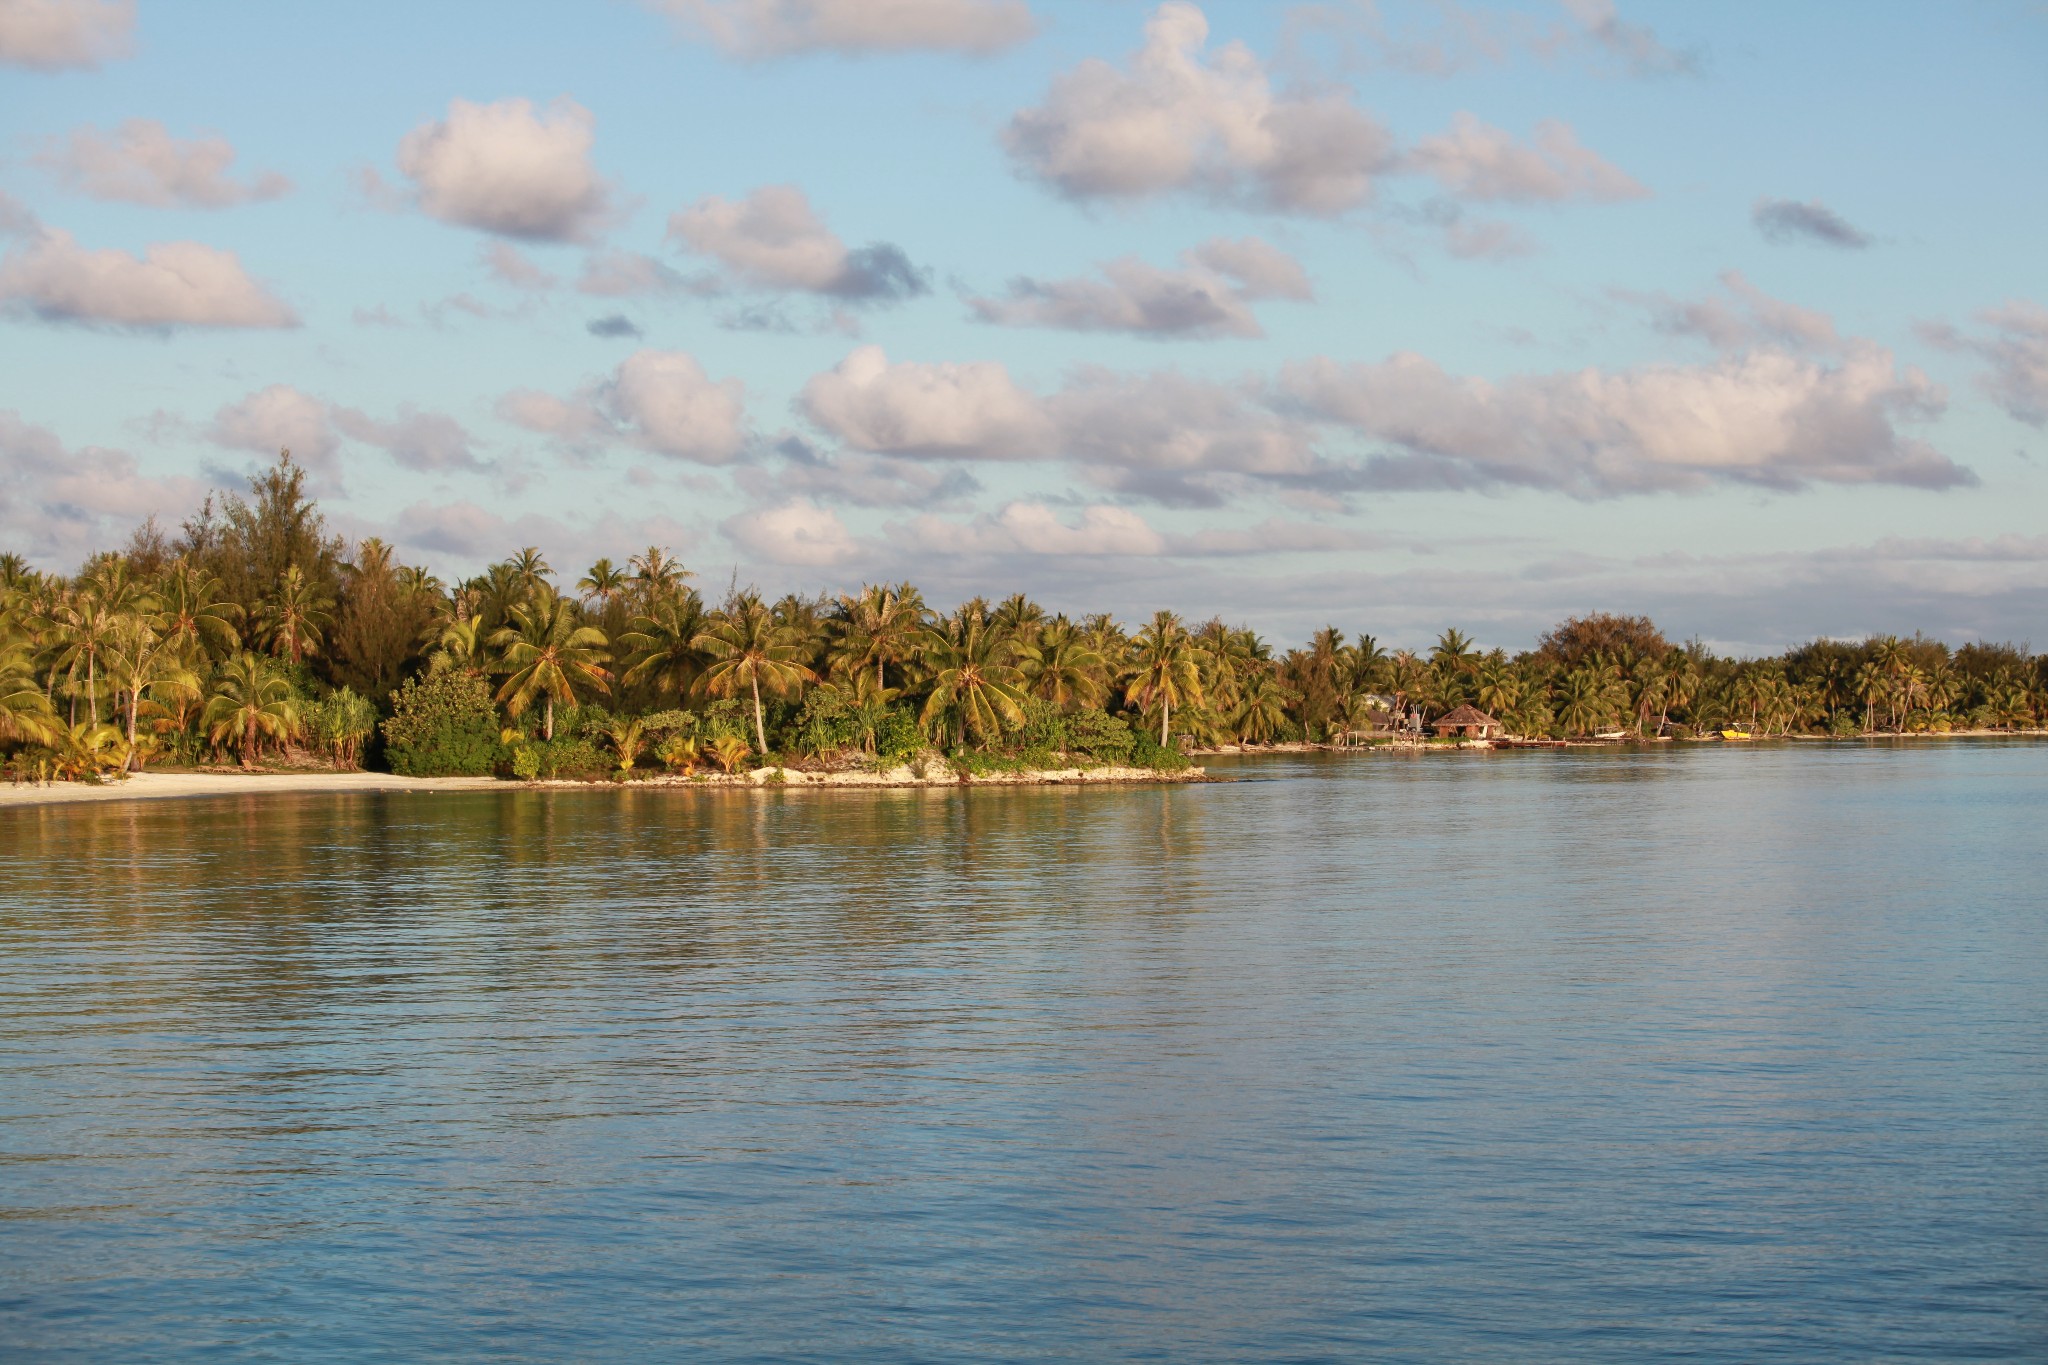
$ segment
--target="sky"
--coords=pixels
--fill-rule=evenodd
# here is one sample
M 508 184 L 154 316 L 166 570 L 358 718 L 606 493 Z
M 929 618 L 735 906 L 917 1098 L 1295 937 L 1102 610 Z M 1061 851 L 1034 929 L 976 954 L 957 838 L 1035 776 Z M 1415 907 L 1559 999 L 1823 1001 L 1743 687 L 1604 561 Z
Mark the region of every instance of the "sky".
M 168 528 L 290 447 L 342 534 L 381 537 L 449 579 L 534 544 L 565 579 L 656 544 L 678 553 L 714 596 L 735 578 L 777 595 L 910 579 L 936 604 L 1025 590 L 1055 610 L 1226 617 L 1290 644 L 1325 623 L 1416 646 L 1449 624 L 1511 650 L 1575 612 L 1650 613 L 1670 635 L 1755 652 L 1818 636 L 1912 633 L 2048 643 L 2048 8 L 2034 3 L 1808 5 L 1608 3 L 1122 3 L 1117 0 L 637 0 L 292 6 L 149 0 L 0 0 L 0 545 L 65 571 L 155 513 Z

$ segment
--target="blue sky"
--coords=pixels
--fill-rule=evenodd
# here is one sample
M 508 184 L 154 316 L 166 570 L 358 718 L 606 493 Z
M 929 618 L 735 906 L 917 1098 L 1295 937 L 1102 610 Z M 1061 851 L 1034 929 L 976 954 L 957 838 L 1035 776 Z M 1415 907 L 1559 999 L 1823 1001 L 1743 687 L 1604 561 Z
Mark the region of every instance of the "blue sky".
M 8 234 L 0 260 L 0 541 L 63 568 L 155 511 L 171 524 L 286 442 L 309 464 L 334 523 L 453 576 L 532 543 L 573 578 L 593 557 L 664 543 L 715 584 L 735 573 L 776 593 L 911 577 L 936 601 L 1022 588 L 1063 610 L 1219 612 L 1290 640 L 1325 622 L 1418 644 L 1449 623 L 1511 648 L 1575 610 L 1650 611 L 1671 632 L 1759 650 L 1805 636 L 1898 630 L 2043 641 L 2048 394 L 2048 16 L 2031 4 L 1813 6 L 1044 3 L 1040 0 L 737 0 L 319 7 L 21 0 L 0 4 L 0 206 Z

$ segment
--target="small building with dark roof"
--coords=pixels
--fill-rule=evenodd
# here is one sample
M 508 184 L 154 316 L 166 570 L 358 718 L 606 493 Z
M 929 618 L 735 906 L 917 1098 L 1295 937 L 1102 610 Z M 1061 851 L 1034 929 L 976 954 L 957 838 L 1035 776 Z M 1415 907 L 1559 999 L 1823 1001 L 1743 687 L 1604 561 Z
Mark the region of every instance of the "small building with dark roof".
M 1462 704 L 1430 724 L 1433 733 L 1440 736 L 1480 739 L 1496 738 L 1504 734 L 1504 727 L 1493 717 L 1468 704 Z

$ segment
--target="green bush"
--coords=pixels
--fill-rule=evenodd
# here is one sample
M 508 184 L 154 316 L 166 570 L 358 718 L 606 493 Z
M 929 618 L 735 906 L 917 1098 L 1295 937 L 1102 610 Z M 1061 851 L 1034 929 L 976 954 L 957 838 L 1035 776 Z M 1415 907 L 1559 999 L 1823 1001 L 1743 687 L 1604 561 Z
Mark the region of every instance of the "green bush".
M 906 706 L 891 706 L 885 712 L 876 728 L 876 759 L 885 766 L 894 766 L 910 759 L 922 751 L 926 744 L 914 710 Z
M 1082 754 L 1102 763 L 1118 766 L 1127 765 L 1140 741 L 1139 734 L 1121 719 L 1097 708 L 1083 708 L 1064 718 L 1065 742 L 1060 747 L 1070 753 Z M 1158 748 L 1156 741 L 1151 741 L 1153 748 Z
M 1132 729 L 1133 743 L 1127 763 L 1131 766 L 1165 772 L 1181 771 L 1190 766 L 1190 761 L 1177 747 L 1161 746 L 1149 729 Z
M 507 757 L 499 737 L 498 715 L 486 680 L 471 674 L 454 671 L 408 679 L 392 695 L 394 713 L 382 726 L 386 742 L 385 755 L 392 772 L 405 776 L 487 775 L 493 772 Z

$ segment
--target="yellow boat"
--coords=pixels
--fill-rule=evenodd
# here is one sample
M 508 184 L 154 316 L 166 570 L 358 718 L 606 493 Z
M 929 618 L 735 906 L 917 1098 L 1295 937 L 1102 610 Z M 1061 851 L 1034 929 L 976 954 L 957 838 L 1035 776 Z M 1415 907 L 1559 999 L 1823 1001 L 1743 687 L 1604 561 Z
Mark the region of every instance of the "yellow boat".
M 1723 739 L 1729 741 L 1748 741 L 1756 739 L 1756 735 L 1748 731 L 1737 729 L 1725 729 L 1719 732 Z

